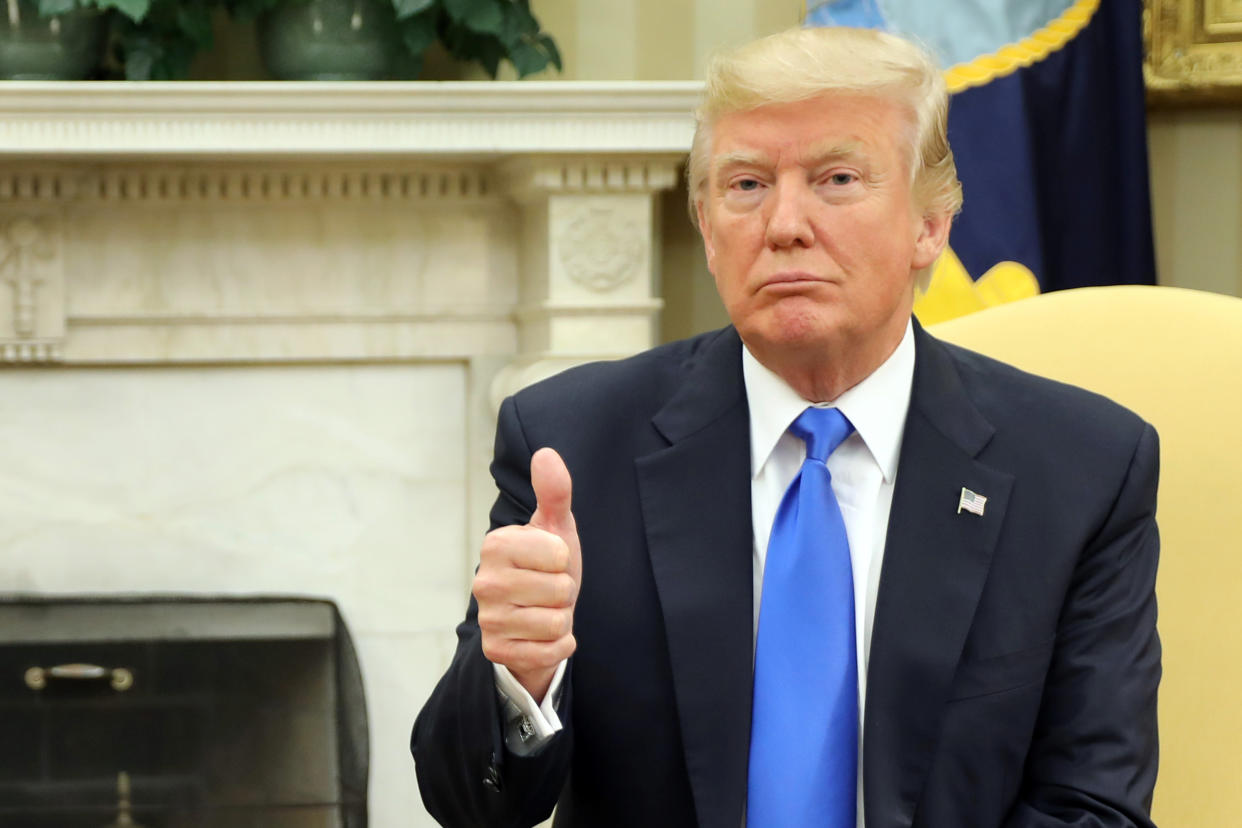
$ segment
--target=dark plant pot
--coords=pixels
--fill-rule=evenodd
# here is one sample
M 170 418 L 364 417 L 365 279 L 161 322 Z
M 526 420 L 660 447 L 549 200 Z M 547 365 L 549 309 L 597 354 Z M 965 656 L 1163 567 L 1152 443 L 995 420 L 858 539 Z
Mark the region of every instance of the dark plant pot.
M 389 77 L 399 52 L 395 14 L 391 0 L 285 0 L 272 11 L 260 16 L 258 23 L 260 53 L 268 71 L 273 77 L 283 80 L 373 80 Z
M 95 9 L 76 9 L 68 13 L 46 18 L 39 15 L 36 0 L 0 0 L 0 78 L 11 80 L 79 80 L 89 77 L 100 64 L 106 37 L 105 16 Z

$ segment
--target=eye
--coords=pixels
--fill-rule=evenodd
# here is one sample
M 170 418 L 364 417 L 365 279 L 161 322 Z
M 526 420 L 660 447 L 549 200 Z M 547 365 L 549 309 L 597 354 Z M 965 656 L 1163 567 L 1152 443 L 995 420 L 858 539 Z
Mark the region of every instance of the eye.
M 833 174 L 829 178 L 829 182 L 834 185 L 843 186 L 853 183 L 857 178 L 852 173 L 844 172 L 838 172 Z
M 746 192 L 750 192 L 758 189 L 760 183 L 756 180 L 751 178 L 745 178 L 737 181 L 734 185 L 737 189 Z

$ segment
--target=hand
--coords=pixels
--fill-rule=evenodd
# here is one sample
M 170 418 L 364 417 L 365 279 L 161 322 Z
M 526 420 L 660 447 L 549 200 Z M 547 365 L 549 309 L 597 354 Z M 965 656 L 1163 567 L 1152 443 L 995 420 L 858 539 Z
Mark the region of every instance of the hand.
M 530 476 L 536 499 L 536 509 L 526 526 L 503 526 L 487 534 L 481 549 L 480 563 L 471 588 L 478 605 L 478 618 L 484 655 L 491 662 L 505 666 L 538 703 L 542 703 L 559 663 L 573 654 L 577 643 L 572 633 L 574 609 L 581 581 L 581 548 L 571 507 L 572 480 L 563 460 L 552 448 L 542 448 L 532 455 Z

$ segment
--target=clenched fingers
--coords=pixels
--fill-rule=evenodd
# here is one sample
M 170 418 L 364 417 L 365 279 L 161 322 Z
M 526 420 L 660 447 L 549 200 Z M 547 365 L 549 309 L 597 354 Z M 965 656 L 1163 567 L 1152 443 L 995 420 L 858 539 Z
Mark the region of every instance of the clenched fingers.
M 578 592 L 578 584 L 567 572 L 547 572 L 515 568 L 491 569 L 485 570 L 481 567 L 473 585 L 473 593 L 481 605 L 501 604 L 517 607 L 544 607 L 558 609 L 571 607 L 575 604 Z
M 573 617 L 572 612 L 566 609 L 553 609 L 540 607 L 480 608 L 478 623 L 485 637 L 490 636 L 514 640 L 537 642 L 550 642 L 557 641 L 571 634 Z
M 547 689 L 547 683 L 558 664 L 571 656 L 576 648 L 576 640 L 571 634 L 552 642 L 541 642 L 500 638 L 490 638 L 485 635 L 482 641 L 484 656 L 493 663 L 505 665 L 538 701 Z M 542 687 L 533 687 L 522 679 L 539 671 L 545 673 L 537 683 Z
M 506 566 L 521 569 L 556 573 L 569 571 L 571 563 L 571 551 L 567 543 L 559 536 L 551 532 L 531 526 L 505 526 L 488 533 L 481 548 L 481 568 L 492 566 Z

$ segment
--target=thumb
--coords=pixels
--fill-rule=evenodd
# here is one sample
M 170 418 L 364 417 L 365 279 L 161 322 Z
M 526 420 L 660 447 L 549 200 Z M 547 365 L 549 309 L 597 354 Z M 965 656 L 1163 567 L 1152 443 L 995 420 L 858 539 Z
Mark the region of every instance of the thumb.
M 571 511 L 572 495 L 572 483 L 570 474 L 563 460 L 555 450 L 546 447 L 538 450 L 532 455 L 530 474 L 536 500 L 536 509 L 530 520 L 530 525 L 557 535 L 569 545 L 572 555 L 577 549 L 577 538 L 576 525 Z

